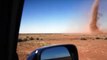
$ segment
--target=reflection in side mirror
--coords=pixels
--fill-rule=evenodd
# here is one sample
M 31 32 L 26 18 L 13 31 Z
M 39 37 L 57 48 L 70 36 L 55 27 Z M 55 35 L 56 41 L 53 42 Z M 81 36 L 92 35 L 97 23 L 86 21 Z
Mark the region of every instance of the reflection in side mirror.
M 67 48 L 62 46 L 61 47 L 57 47 L 51 48 L 44 50 L 41 54 L 41 59 L 39 60 L 72 60 L 72 57 L 71 59 L 70 54 Z
M 78 52 L 76 46 L 71 44 L 65 44 L 63 45 L 56 45 L 50 46 L 39 48 L 34 51 L 28 56 L 27 60 L 78 60 Z

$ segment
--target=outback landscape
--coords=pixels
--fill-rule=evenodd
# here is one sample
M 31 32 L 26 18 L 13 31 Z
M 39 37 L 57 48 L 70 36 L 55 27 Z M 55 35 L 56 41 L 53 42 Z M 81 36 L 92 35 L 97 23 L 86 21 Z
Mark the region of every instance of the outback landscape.
M 103 1 L 101 0 L 94 0 L 94 2 L 91 9 L 90 19 L 89 26 L 86 27 L 89 27 L 90 33 L 88 32 L 86 32 L 90 34 L 83 33 L 85 34 L 81 33 L 37 33 L 39 34 L 35 33 L 28 33 L 29 34 L 25 33 L 26 34 L 19 33 L 18 45 L 17 46 L 17 51 L 19 58 L 19 60 L 26 60 L 28 55 L 33 51 L 38 48 L 40 47 L 53 45 L 58 44 L 72 44 L 76 45 L 76 46 L 78 50 L 79 60 L 107 60 L 107 51 L 106 53 L 107 49 L 107 31 L 105 29 L 104 31 L 100 29 L 100 26 L 98 25 L 98 21 L 101 16 L 99 16 L 99 9 L 100 1 Z M 32 32 L 33 29 L 31 29 L 31 32 Z M 86 29 L 84 28 L 84 30 L 88 30 Z M 72 27 L 71 25 L 70 29 Z M 55 32 L 57 30 L 56 28 Z M 103 0 L 105 1 L 107 0 Z M 52 29 L 54 29 L 53 27 Z M 80 29 L 82 29 L 81 27 Z M 44 30 L 43 28 L 42 30 Z M 48 28 L 47 30 L 49 30 Z M 104 32 L 105 30 L 106 32 Z M 28 29 L 29 31 L 29 28 Z
M 65 33 L 59 34 L 57 34 L 53 33 L 55 34 L 49 33 L 51 34 L 19 34 L 19 39 L 17 47 L 17 51 L 19 58 L 19 60 L 26 60 L 27 57 L 31 52 L 40 47 L 52 45 L 57 44 L 73 44 L 77 46 L 79 56 L 79 60 L 107 60 L 107 51 L 106 53 L 107 49 L 107 34 L 63 34 Z

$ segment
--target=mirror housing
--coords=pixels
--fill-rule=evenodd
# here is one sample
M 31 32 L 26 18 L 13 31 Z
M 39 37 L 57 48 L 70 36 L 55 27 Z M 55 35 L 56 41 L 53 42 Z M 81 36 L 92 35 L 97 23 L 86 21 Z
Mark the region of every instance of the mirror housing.
M 51 45 L 51 46 L 45 46 L 45 47 L 41 47 L 41 48 L 39 48 L 33 51 L 32 53 L 27 57 L 27 60 L 68 60 L 68 58 L 64 58 L 64 57 L 69 56 L 69 60 L 78 60 L 78 52 L 76 46 L 72 44 Z M 50 57 L 53 58 L 53 59 L 48 59 L 48 58 L 50 58 Z M 57 56 L 57 59 L 56 58 L 55 56 Z M 44 59 L 44 56 L 45 56 L 45 59 Z M 48 57 L 47 59 L 46 59 L 46 57 Z M 49 56 L 51 56 L 49 57 Z M 59 58 L 61 58 L 59 59 Z M 55 59 L 54 59 L 55 58 Z

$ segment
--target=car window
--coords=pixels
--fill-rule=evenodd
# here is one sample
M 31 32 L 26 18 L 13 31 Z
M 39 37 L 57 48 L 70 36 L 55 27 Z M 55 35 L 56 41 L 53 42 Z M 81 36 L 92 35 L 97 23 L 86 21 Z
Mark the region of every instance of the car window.
M 31 52 L 40 47 L 53 45 L 58 44 L 72 44 L 76 45 L 79 53 L 79 60 L 107 60 L 107 47 L 107 26 L 107 18 L 106 20 L 107 12 L 107 0 L 25 0 L 24 5 L 21 21 L 19 35 L 17 49 L 18 57 L 19 55 L 19 60 L 26 60 L 27 57 Z

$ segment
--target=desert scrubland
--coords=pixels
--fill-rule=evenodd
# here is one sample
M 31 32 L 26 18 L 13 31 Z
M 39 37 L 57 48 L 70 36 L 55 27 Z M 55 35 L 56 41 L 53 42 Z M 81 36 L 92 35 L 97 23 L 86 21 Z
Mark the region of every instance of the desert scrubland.
M 73 44 L 77 46 L 79 56 L 79 60 L 107 60 L 107 51 L 106 53 L 107 49 L 107 34 L 94 34 L 96 35 L 92 34 L 94 35 L 84 34 L 19 34 L 19 41 L 17 47 L 17 51 L 19 58 L 19 60 L 26 60 L 27 57 L 31 52 L 40 47 L 52 45 L 57 44 Z

